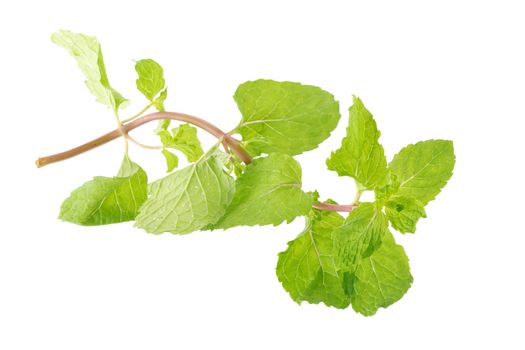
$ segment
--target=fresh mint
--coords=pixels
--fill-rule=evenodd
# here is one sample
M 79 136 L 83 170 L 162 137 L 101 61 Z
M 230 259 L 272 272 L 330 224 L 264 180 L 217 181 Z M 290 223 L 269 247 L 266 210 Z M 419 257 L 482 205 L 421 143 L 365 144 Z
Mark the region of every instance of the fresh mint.
M 196 162 L 204 153 L 201 144 L 197 136 L 197 128 L 187 124 L 183 124 L 173 129 L 170 132 L 166 130 L 162 130 L 158 132 L 163 146 L 165 148 L 170 148 L 178 150 L 184 154 L 189 162 Z
M 95 37 L 59 30 L 51 40 L 70 51 L 86 77 L 86 84 L 98 101 L 110 107 L 117 119 L 117 129 L 79 147 L 37 160 L 38 167 L 67 159 L 120 137 L 126 142 L 123 161 L 115 177 L 96 177 L 77 188 L 63 203 L 59 214 L 62 220 L 82 225 L 103 225 L 135 220 L 135 226 L 153 234 L 168 232 L 179 234 L 258 225 L 278 225 L 304 216 L 305 228 L 278 256 L 276 272 L 279 281 L 295 302 L 320 303 L 342 309 L 350 307 L 368 317 L 400 300 L 413 283 L 408 258 L 403 247 L 396 243 L 391 230 L 414 234 L 419 220 L 427 217 L 428 205 L 441 191 L 452 176 L 455 160 L 452 140 L 428 140 L 409 145 L 402 149 L 388 163 L 380 138 L 381 134 L 372 114 L 359 97 L 354 97 L 349 112 L 348 126 L 340 147 L 331 153 L 326 162 L 327 167 L 341 176 L 354 178 L 356 185 L 356 196 L 346 204 L 338 204 L 330 200 L 321 202 L 318 193 L 303 191 L 301 166 L 293 156 L 314 149 L 329 136 L 340 120 L 339 105 L 333 95 L 318 87 L 292 82 L 261 80 L 248 81 L 240 85 L 233 96 L 241 113 L 238 126 L 227 133 L 203 119 L 179 112 L 166 112 L 164 104 L 168 96 L 163 67 L 151 58 L 135 61 L 136 86 L 146 99 L 145 107 L 121 122 L 118 110 L 128 101 L 109 84 L 100 44 Z M 169 174 L 148 184 L 146 172 L 129 158 L 128 140 L 147 148 L 160 149 L 165 158 Z M 160 138 L 160 146 L 143 145 L 129 136 L 128 132 L 152 121 L 159 121 L 155 132 Z M 197 135 L 197 127 L 216 137 L 218 142 L 204 149 Z M 361 194 L 372 190 L 376 199 L 371 202 L 361 202 Z M 177 170 L 179 158 L 175 151 L 184 155 L 189 165 Z M 171 120 L 180 124 L 168 131 Z M 158 112 L 145 114 L 149 108 L 155 108 Z
M 149 197 L 144 203 L 136 220 L 136 226 L 145 230 L 150 233 L 159 234 L 165 232 L 169 232 L 177 234 L 186 234 L 203 228 L 214 223 L 223 216 L 232 199 L 234 192 L 234 179 L 224 171 L 224 167 L 227 155 L 214 147 L 211 151 L 196 162 L 155 182 L 150 185 Z
M 278 225 L 285 221 L 289 223 L 298 216 L 307 215 L 311 208 L 312 202 L 312 196 L 302 191 L 302 171 L 299 163 L 290 156 L 285 154 L 273 153 L 265 157 L 259 157 L 246 167 L 243 173 L 236 179 L 235 192 L 232 202 L 227 209 L 224 216 L 215 224 L 213 228 L 228 228 L 238 226 L 269 225 Z
M 278 278 L 289 293 L 293 300 L 299 303 L 303 301 L 316 304 L 322 302 L 328 306 L 333 306 L 339 308 L 346 308 L 350 303 L 350 297 L 344 290 L 344 274 L 336 263 L 333 251 L 333 231 L 342 225 L 344 218 L 336 212 L 324 211 L 312 209 L 306 217 L 306 226 L 296 239 L 288 243 L 288 249 L 280 253 L 276 270 Z
M 147 176 L 143 169 L 133 162 L 126 156 L 116 177 L 105 177 L 99 176 L 85 183 L 71 193 L 70 197 L 63 202 L 60 213 L 59 218 L 65 221 L 87 226 L 117 223 L 134 220 L 140 208 L 147 198 Z
M 354 97 L 354 103 L 349 110 L 350 116 L 347 131 L 347 135 L 343 138 L 341 147 L 337 150 L 333 152 L 327 162 L 328 169 L 332 170 L 337 172 L 339 176 L 349 176 L 354 178 L 360 188 L 367 190 L 373 189 L 385 185 L 387 169 L 386 159 L 382 145 L 379 142 L 380 133 L 374 120 L 371 113 L 365 108 L 360 98 Z
M 388 222 L 380 207 L 372 203 L 363 203 L 351 212 L 343 223 L 333 232 L 334 248 L 335 258 L 341 271 L 353 273 L 363 258 L 370 257 L 381 245 L 383 238 L 388 230 Z
M 356 311 L 366 316 L 370 316 L 375 314 L 379 308 L 386 308 L 400 299 L 405 294 L 412 284 L 413 280 L 410 270 L 408 258 L 405 253 L 403 247 L 395 243 L 393 235 L 388 231 L 383 238 L 380 248 L 371 255 L 365 258 L 360 261 L 355 274 L 349 276 L 346 280 L 351 281 L 351 287 L 350 291 L 352 308 Z
M 51 38 L 54 43 L 66 49 L 76 60 L 79 66 L 86 78 L 85 84 L 91 92 L 97 99 L 97 101 L 110 107 L 116 114 L 118 109 L 125 106 L 128 102 L 121 94 L 111 87 L 107 75 L 100 44 L 95 37 L 89 36 L 83 34 L 75 33 L 66 30 L 62 30 L 53 34 Z
M 389 171 L 397 189 L 392 193 L 390 198 L 401 197 L 412 198 L 425 205 L 436 197 L 452 175 L 453 170 L 455 163 L 454 151 L 452 141 L 442 140 L 428 140 L 409 145 L 404 148 L 395 156 L 388 166 Z
M 234 98 L 242 115 L 242 119 L 235 131 L 242 135 L 244 147 L 251 153 L 255 155 L 275 152 L 296 155 L 315 148 L 328 137 L 337 124 L 340 118 L 338 102 L 334 99 L 333 95 L 317 87 L 291 82 L 278 82 L 270 80 L 258 80 L 247 82 L 240 85 L 235 93 Z
M 136 62 L 135 69 L 138 75 L 136 82 L 137 89 L 150 101 L 153 102 L 156 100 L 156 96 L 161 94 L 160 93 L 164 90 L 165 86 L 164 72 L 162 67 L 158 63 L 151 59 L 143 59 Z M 158 110 L 162 110 L 164 109 L 162 104 L 159 105 L 163 107 Z

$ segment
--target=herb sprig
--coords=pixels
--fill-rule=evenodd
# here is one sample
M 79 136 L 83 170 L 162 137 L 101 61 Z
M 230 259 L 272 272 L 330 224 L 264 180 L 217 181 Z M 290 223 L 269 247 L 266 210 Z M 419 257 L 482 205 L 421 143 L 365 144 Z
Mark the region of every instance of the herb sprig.
M 52 41 L 70 52 L 86 77 L 86 85 L 98 102 L 108 106 L 116 119 L 116 129 L 94 140 L 67 151 L 38 159 L 35 164 L 39 167 L 70 158 L 121 137 L 125 140 L 124 158 L 115 177 L 97 176 L 74 190 L 61 206 L 59 219 L 81 225 L 104 225 L 135 220 L 135 226 L 155 235 L 163 233 L 186 234 L 200 230 L 226 229 L 237 226 L 278 225 L 305 216 L 305 229 L 279 254 L 276 272 L 279 280 L 295 302 L 321 303 L 338 308 L 352 307 L 357 312 L 369 316 L 399 300 L 411 286 L 413 279 L 404 249 L 396 243 L 390 227 L 402 233 L 414 233 L 419 220 L 426 217 L 426 205 L 436 197 L 452 175 L 455 159 L 452 140 L 428 140 L 406 146 L 387 163 L 376 122 L 361 100 L 356 96 L 350 109 L 347 132 L 340 146 L 326 161 L 328 169 L 356 180 L 356 196 L 350 204 L 341 205 L 329 200 L 320 202 L 318 192 L 305 192 L 302 188 L 302 169 L 293 156 L 312 150 L 330 136 L 340 120 L 339 104 L 330 93 L 315 86 L 261 79 L 241 84 L 233 96 L 242 116 L 239 125 L 227 133 L 205 120 L 183 113 L 167 112 L 164 106 L 168 93 L 162 67 L 152 59 L 136 60 L 136 87 L 148 100 L 141 111 L 121 121 L 120 112 L 129 102 L 110 85 L 99 42 L 95 37 L 63 30 L 52 35 Z M 128 140 L 146 148 L 157 149 L 165 156 L 168 176 L 149 183 L 146 172 L 129 157 Z M 162 146 L 146 146 L 128 136 L 130 131 L 152 121 L 159 121 L 155 131 Z M 217 137 L 217 142 L 205 151 L 201 145 L 196 127 Z M 359 198 L 364 191 L 374 191 L 375 202 L 361 202 Z M 185 156 L 190 165 L 178 170 L 180 153 Z M 169 130 L 171 120 L 180 123 Z M 346 218 L 337 212 L 349 212 Z M 146 114 L 152 107 L 158 111 Z

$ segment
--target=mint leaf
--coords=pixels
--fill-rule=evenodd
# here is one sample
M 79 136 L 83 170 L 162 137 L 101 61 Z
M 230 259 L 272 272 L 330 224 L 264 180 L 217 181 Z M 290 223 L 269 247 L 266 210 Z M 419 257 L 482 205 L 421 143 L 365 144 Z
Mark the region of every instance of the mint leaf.
M 404 148 L 395 156 L 388 166 L 389 170 L 399 184 L 397 190 L 394 195 L 400 197 L 405 197 L 412 198 L 420 202 L 423 206 L 436 197 L 452 175 L 455 162 L 454 150 L 452 141 L 442 140 L 428 140 L 409 145 Z
M 306 301 L 310 303 L 318 303 L 323 302 L 328 306 L 333 306 L 339 308 L 346 308 L 349 304 L 349 299 L 343 288 L 343 276 L 339 273 L 334 260 L 333 249 L 332 232 L 344 222 L 343 217 L 334 212 L 320 211 L 312 209 L 307 217 L 305 230 L 294 240 L 289 242 L 287 250 L 279 254 L 276 272 L 279 280 L 292 299 L 299 303 Z
M 370 190 L 385 185 L 387 171 L 386 160 L 383 148 L 379 142 L 380 133 L 371 113 L 365 108 L 361 100 L 354 96 L 354 103 L 349 110 L 349 124 L 347 128 L 347 135 L 343 138 L 341 147 L 337 150 L 333 152 L 327 162 L 328 169 L 332 170 L 337 172 L 339 176 L 349 176 L 354 178 L 362 188 Z
M 315 148 L 330 135 L 331 131 L 336 127 L 340 117 L 338 103 L 331 94 L 317 87 L 290 82 L 278 82 L 270 80 L 257 80 L 246 82 L 240 85 L 235 93 L 234 98 L 242 115 L 242 119 L 235 131 L 241 134 L 243 139 L 243 144 L 249 152 L 255 155 L 276 152 L 296 155 Z
M 237 179 L 235 195 L 225 214 L 212 228 L 226 228 L 243 225 L 251 226 L 256 225 L 279 225 L 284 221 L 291 222 L 295 217 L 308 214 L 312 203 L 312 197 L 301 190 L 301 166 L 290 155 L 274 153 L 262 158 L 258 158 L 248 165 L 242 175 Z
M 166 149 L 164 149 L 166 148 L 162 149 L 162 153 L 166 160 L 167 164 L 167 172 L 171 172 L 172 171 L 176 168 L 178 167 L 178 158 L 177 156 Z
M 334 233 L 334 245 L 338 266 L 343 271 L 353 273 L 362 259 L 371 255 L 381 244 L 383 237 L 388 230 L 388 222 L 386 218 L 379 208 L 373 203 L 362 203 L 356 209 L 352 210 L 342 226 L 337 229 Z
M 416 224 L 420 218 L 426 218 L 426 213 L 423 204 L 415 199 L 410 197 L 397 197 L 397 196 L 385 203 L 385 213 L 394 228 L 401 233 L 414 233 L 416 229 Z
M 142 203 L 146 200 L 147 194 L 147 175 L 138 165 L 134 163 L 126 156 L 122 164 L 117 177 L 96 177 L 92 180 L 85 183 L 71 193 L 70 197 L 63 202 L 60 213 L 59 218 L 65 221 L 87 226 L 100 225 L 123 222 L 133 220 L 137 214 Z
M 151 105 L 161 112 L 165 111 L 164 103 L 167 97 L 167 89 L 165 86 L 164 71 L 160 64 L 152 59 L 143 59 L 136 62 L 135 69 L 138 75 L 136 82 L 137 89 L 151 102 Z M 163 152 L 168 164 L 168 172 L 177 166 L 175 162 L 176 156 L 168 152 L 163 150 Z M 161 131 L 167 129 L 171 121 L 172 120 L 167 119 L 159 121 L 156 131 L 157 135 Z
M 452 141 L 442 140 L 428 140 L 403 148 L 394 158 L 388 166 L 387 185 L 375 190 L 376 200 L 385 207 L 385 212 L 393 227 L 402 233 L 415 232 L 417 223 L 420 218 L 426 217 L 425 206 L 429 201 L 433 200 L 445 185 L 452 175 L 455 159 Z
M 158 234 L 165 232 L 170 232 L 176 234 L 184 234 L 192 232 L 214 223 L 223 215 L 233 196 L 234 190 L 234 180 L 224 170 L 224 165 L 227 160 L 227 155 L 220 151 L 215 147 L 198 161 L 155 182 L 150 185 L 150 196 L 143 205 L 136 219 L 136 226 L 144 229 L 148 232 Z
M 135 64 L 135 70 L 139 77 L 135 82 L 139 91 L 150 101 L 152 106 L 160 112 L 165 112 L 164 102 L 168 96 L 168 88 L 165 88 L 166 82 L 164 79 L 164 70 L 161 65 L 150 58 L 146 58 L 138 61 Z M 173 153 L 163 150 L 162 152 L 168 164 L 168 172 L 177 167 L 178 159 Z M 167 129 L 170 124 L 171 120 L 167 119 L 159 120 L 157 128 L 155 131 L 157 134 L 161 131 Z
M 75 58 L 80 68 L 87 79 L 85 82 L 90 91 L 97 99 L 97 101 L 110 107 L 116 113 L 119 107 L 123 107 L 127 104 L 127 100 L 119 93 L 110 86 L 105 68 L 100 44 L 96 38 L 79 33 L 75 33 L 65 30 L 61 30 L 51 35 L 51 40 L 56 44 L 68 50 L 71 55 Z
M 409 261 L 402 246 L 396 244 L 394 239 L 390 231 L 385 233 L 381 247 L 370 256 L 361 261 L 355 273 L 352 289 L 351 299 L 352 307 L 355 311 L 367 316 L 374 315 L 380 307 L 385 308 L 399 300 L 407 291 L 413 282 L 413 278 L 410 272 Z
M 136 80 L 136 84 L 137 88 L 149 101 L 153 101 L 159 92 L 164 89 L 165 85 L 165 81 L 163 75 L 163 69 L 158 63 L 151 59 L 143 59 L 136 62 L 135 69 L 138 75 L 138 79 Z
M 159 111 L 162 112 L 166 111 L 165 110 L 164 103 L 167 97 L 167 88 L 164 88 L 166 89 L 162 90 L 158 97 L 152 102 L 154 107 Z M 165 130 L 169 125 L 171 121 L 170 119 L 164 119 L 159 121 L 159 125 L 158 127 Z
M 197 129 L 189 124 L 183 124 L 178 127 L 173 128 L 171 133 L 165 130 L 163 131 L 159 131 L 159 135 L 162 143 L 165 148 L 170 148 L 177 149 L 185 155 L 189 162 L 196 162 L 204 153 L 197 135 Z

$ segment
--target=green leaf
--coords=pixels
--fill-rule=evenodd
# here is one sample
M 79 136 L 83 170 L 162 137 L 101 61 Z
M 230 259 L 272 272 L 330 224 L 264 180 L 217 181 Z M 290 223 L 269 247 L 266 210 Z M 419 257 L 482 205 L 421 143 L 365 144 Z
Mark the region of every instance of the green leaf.
M 167 164 L 167 172 L 170 172 L 176 168 L 177 168 L 178 164 L 178 158 L 176 155 L 164 148 L 163 150 L 162 148 L 162 153 L 164 156 L 166 160 Z
M 242 119 L 235 131 L 241 134 L 243 139 L 243 144 L 249 152 L 255 155 L 276 152 L 296 155 L 315 148 L 330 135 L 331 131 L 336 127 L 340 117 L 338 103 L 331 94 L 317 87 L 290 82 L 278 82 L 270 80 L 257 80 L 247 82 L 240 85 L 235 93 L 234 98 L 242 115 Z
M 356 209 L 352 210 L 342 226 L 334 232 L 334 246 L 338 265 L 342 271 L 353 273 L 362 259 L 371 255 L 381 244 L 384 235 L 388 230 L 388 222 L 385 216 L 377 206 L 373 203 L 362 203 Z
M 165 90 L 162 90 L 158 97 L 152 102 L 152 105 L 160 112 L 164 112 L 165 110 L 164 103 L 167 97 L 167 88 L 163 89 Z M 158 124 L 154 132 L 158 135 L 163 131 L 168 129 L 169 125 L 170 125 L 171 121 L 170 119 L 161 119 L 163 120 L 159 120 Z
M 167 89 L 165 86 L 164 71 L 160 64 L 152 59 L 143 59 L 136 62 L 135 69 L 138 75 L 136 82 L 137 89 L 145 96 L 158 111 L 163 112 L 165 111 L 164 103 L 167 97 Z M 159 121 L 156 131 L 157 135 L 161 131 L 167 129 L 171 121 L 169 119 L 165 119 Z M 174 164 L 175 155 L 170 156 L 165 154 L 168 163 Z M 171 168 L 169 164 L 167 168 Z
M 65 30 L 61 30 L 51 35 L 51 40 L 56 44 L 68 50 L 71 55 L 75 58 L 80 68 L 87 79 L 85 82 L 90 91 L 97 99 L 97 101 L 110 107 L 116 113 L 119 107 L 123 107 L 127 104 L 127 100 L 119 93 L 110 86 L 105 68 L 100 44 L 96 38 L 79 33 L 75 33 Z
M 299 303 L 306 301 L 310 303 L 318 303 L 323 302 L 328 306 L 333 306 L 339 308 L 346 308 L 350 301 L 343 288 L 343 276 L 339 273 L 334 260 L 333 249 L 332 232 L 343 223 L 344 219 L 337 213 L 312 209 L 307 217 L 305 230 L 294 240 L 289 242 L 287 250 L 279 254 L 276 272 L 279 280 L 292 299 Z
M 136 84 L 137 88 L 148 100 L 153 102 L 158 93 L 165 88 L 165 80 L 163 76 L 163 69 L 158 63 L 151 59 L 143 59 L 136 62 L 135 69 L 138 75 L 138 79 L 136 80 Z
M 162 90 L 158 97 L 153 101 L 153 105 L 158 111 L 163 112 L 165 111 L 164 103 L 167 97 L 167 88 L 163 89 L 165 90 Z M 169 125 L 171 121 L 170 119 L 164 119 L 159 121 L 159 125 L 158 127 L 163 129 L 166 130 Z
M 100 225 L 123 222 L 133 220 L 138 213 L 140 207 L 147 197 L 147 175 L 138 165 L 134 163 L 126 156 L 122 164 L 117 177 L 96 177 L 92 180 L 85 183 L 71 193 L 70 197 L 63 202 L 59 218 L 65 221 L 87 226 Z
M 176 128 L 173 128 L 171 134 L 167 131 L 160 131 L 159 134 L 162 143 L 164 147 L 169 148 L 177 149 L 185 155 L 189 162 L 196 162 L 204 153 L 197 135 L 197 129 L 189 124 L 183 124 Z
M 420 202 L 424 206 L 436 197 L 452 175 L 455 162 L 454 150 L 452 141 L 442 140 L 429 140 L 416 143 L 405 147 L 395 156 L 388 166 L 389 170 L 399 184 L 394 196 L 412 198 Z
M 220 151 L 215 147 L 198 161 L 155 182 L 150 185 L 150 196 L 140 210 L 139 214 L 136 218 L 136 226 L 144 229 L 148 232 L 158 234 L 165 232 L 170 232 L 176 234 L 186 234 L 200 229 L 215 222 L 224 215 L 226 208 L 231 201 L 234 191 L 234 179 L 224 171 L 224 165 L 227 160 L 227 155 Z
M 384 236 L 382 246 L 369 257 L 362 260 L 357 268 L 353 282 L 351 301 L 354 310 L 366 316 L 374 315 L 380 307 L 385 308 L 399 300 L 407 291 L 413 282 L 413 278 L 410 272 L 409 261 L 402 246 L 396 244 L 391 233 L 387 232 Z
M 361 100 L 354 96 L 354 103 L 349 110 L 349 124 L 347 128 L 347 135 L 343 138 L 341 147 L 337 150 L 333 152 L 327 162 L 328 169 L 332 170 L 337 172 L 339 176 L 349 176 L 354 178 L 362 188 L 370 190 L 385 185 L 387 171 L 386 160 L 383 147 L 379 142 L 380 133 L 371 113 L 365 108 Z
M 394 228 L 400 232 L 405 233 L 414 233 L 416 229 L 416 225 L 419 219 L 427 216 L 423 205 L 418 201 L 410 197 L 399 197 L 395 196 L 385 204 L 385 213 Z
M 295 217 L 308 214 L 312 203 L 312 196 L 305 193 L 301 190 L 301 168 L 298 162 L 288 155 L 275 153 L 263 158 L 258 158 L 246 167 L 245 172 L 236 180 L 236 189 L 234 197 L 224 216 L 212 228 L 226 228 L 243 225 L 251 226 L 256 225 L 279 225 L 284 221 L 291 222 Z

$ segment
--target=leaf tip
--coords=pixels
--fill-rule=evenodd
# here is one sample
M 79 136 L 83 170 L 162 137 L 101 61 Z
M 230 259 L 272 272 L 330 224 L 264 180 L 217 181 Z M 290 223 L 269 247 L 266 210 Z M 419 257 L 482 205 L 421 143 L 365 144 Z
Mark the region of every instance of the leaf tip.
M 351 107 L 350 105 L 350 109 L 356 109 L 356 108 L 360 110 L 360 109 L 364 109 L 366 110 L 365 106 L 364 108 L 364 104 L 361 99 L 361 98 L 355 95 L 352 95 L 353 101 L 353 103 Z

